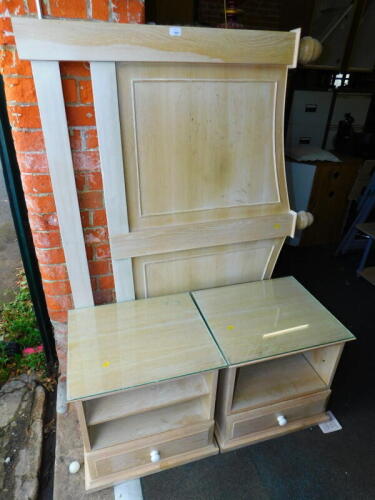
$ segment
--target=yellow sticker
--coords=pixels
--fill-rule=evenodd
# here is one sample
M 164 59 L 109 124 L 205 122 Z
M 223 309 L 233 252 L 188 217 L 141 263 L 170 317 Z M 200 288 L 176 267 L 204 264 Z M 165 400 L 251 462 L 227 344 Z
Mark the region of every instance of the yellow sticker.
M 274 228 L 277 229 L 281 228 L 280 227 L 280 225 L 281 224 L 278 223 L 274 224 Z
M 236 327 L 232 325 L 228 325 L 227 328 L 228 330 L 232 330 Z
M 105 361 L 104 363 L 103 361 L 102 367 L 107 367 L 111 364 L 110 363 L 109 361 Z

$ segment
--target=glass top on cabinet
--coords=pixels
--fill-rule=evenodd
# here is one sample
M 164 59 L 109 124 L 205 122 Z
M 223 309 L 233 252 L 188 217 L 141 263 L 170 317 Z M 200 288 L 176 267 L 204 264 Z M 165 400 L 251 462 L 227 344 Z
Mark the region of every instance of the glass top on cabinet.
M 188 293 L 172 295 L 86 308 L 69 311 L 68 334 L 68 353 L 67 386 L 68 400 L 84 399 L 116 391 L 220 368 L 226 364 L 216 344 Z
M 340 342 L 350 341 L 355 338 L 338 320 L 293 277 L 288 277 L 197 291 L 192 294 L 199 309 L 229 365 L 246 364 L 260 360 L 270 358 Z

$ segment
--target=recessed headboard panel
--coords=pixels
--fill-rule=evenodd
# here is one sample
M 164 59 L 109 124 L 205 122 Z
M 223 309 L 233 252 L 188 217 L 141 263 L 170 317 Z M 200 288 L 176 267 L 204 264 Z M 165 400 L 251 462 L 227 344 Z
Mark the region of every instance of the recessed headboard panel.
M 283 145 L 284 100 L 288 67 L 295 66 L 300 32 L 277 32 L 133 25 L 15 18 L 13 24 L 20 57 L 32 60 L 33 69 L 49 163 L 75 307 L 93 304 L 75 186 L 58 62 L 64 60 L 82 60 L 90 62 L 100 157 L 117 300 L 124 300 L 269 278 L 285 238 L 294 233 L 295 213 L 290 211 L 286 188 Z

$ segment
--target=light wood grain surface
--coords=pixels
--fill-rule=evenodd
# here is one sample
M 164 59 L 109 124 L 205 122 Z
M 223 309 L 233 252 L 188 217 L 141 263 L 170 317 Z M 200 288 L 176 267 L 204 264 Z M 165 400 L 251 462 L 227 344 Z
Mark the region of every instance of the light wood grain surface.
M 303 354 L 297 354 L 291 356 L 280 358 L 263 363 L 259 363 L 239 368 L 238 375 L 236 382 L 231 412 L 237 412 L 254 408 L 266 406 L 274 403 L 294 398 L 326 389 L 326 385 L 306 359 Z
M 234 439 L 226 440 L 222 435 L 219 429 L 216 429 L 215 434 L 216 439 L 220 447 L 220 452 L 222 453 L 270 439 L 279 437 L 292 432 L 298 431 L 302 429 L 314 426 L 322 422 L 328 421 L 330 417 L 324 410 L 326 399 L 320 402 L 322 403 L 317 402 L 316 406 L 312 408 L 312 416 L 309 415 L 303 416 L 303 414 L 308 413 L 310 408 L 301 408 L 301 414 L 298 415 L 298 410 L 297 412 L 296 419 L 293 418 L 288 424 L 282 427 L 271 426 L 259 431 L 248 433 Z M 314 410 L 320 407 L 321 411 L 319 414 Z
M 197 423 L 207 421 L 201 399 L 191 400 L 174 406 L 161 408 L 152 411 L 114 420 L 93 426 L 89 428 L 90 438 L 93 450 L 105 448 L 123 442 L 128 442 L 148 436 L 150 436 Z
M 82 398 L 191 374 L 197 372 L 223 367 L 225 363 L 215 343 L 188 294 L 173 295 L 70 311 L 69 318 L 67 391 L 69 400 Z
M 353 335 L 296 280 L 291 277 L 282 278 L 194 292 L 193 296 L 215 338 L 231 365 L 254 362 L 263 359 L 312 348 L 354 339 Z
M 215 79 L 213 74 L 207 79 L 195 77 L 186 71 L 184 79 L 163 77 L 155 78 L 132 81 L 133 104 L 135 111 L 134 122 L 137 145 L 136 151 L 138 164 L 140 199 L 140 213 L 141 217 L 172 214 L 202 210 L 280 202 L 276 174 L 274 137 L 270 134 L 274 129 L 277 83 L 274 76 L 277 72 L 269 72 L 268 79 L 258 81 L 253 72 L 248 69 L 248 78 L 240 79 L 235 75 L 240 72 L 233 69 L 231 78 Z M 155 169 L 160 181 L 157 191 L 154 184 Z M 171 181 L 175 183 L 173 197 L 170 192 Z
M 207 447 L 213 441 L 210 438 L 211 431 L 206 423 L 206 429 L 198 433 L 188 435 L 179 439 L 166 441 L 157 443 L 157 446 L 153 445 L 149 445 L 131 452 L 127 451 L 120 453 L 116 453 L 113 457 L 95 460 L 96 469 L 99 477 L 102 475 L 131 469 L 135 467 L 140 467 L 150 465 L 150 449 L 157 449 L 160 455 L 160 460 L 170 459 L 177 455 L 190 451 Z M 159 439 L 163 439 L 161 435 Z
M 136 298 L 257 280 L 270 277 L 285 236 L 294 233 L 295 214 L 290 211 L 285 181 L 282 127 L 287 70 L 286 66 L 219 64 L 118 63 L 117 69 L 120 114 L 130 233 L 111 238 L 113 260 L 132 258 Z
M 272 240 L 294 234 L 295 218 L 295 212 L 290 211 L 285 213 L 249 218 L 236 219 L 185 225 L 159 227 L 142 231 L 137 231 L 111 238 L 112 255 L 116 259 L 121 259 L 138 256 L 150 255 L 170 251 L 179 251 L 194 248 L 204 248 L 228 244 L 268 239 Z
M 12 22 L 20 58 L 36 60 L 107 61 L 161 61 L 178 62 L 245 63 L 254 64 L 258 63 L 291 65 L 295 64 L 295 54 L 299 41 L 299 33 L 256 30 L 240 30 L 185 27 L 180 28 L 178 36 L 172 36 L 169 26 L 150 26 L 131 24 L 120 24 L 103 22 L 56 20 L 40 20 L 23 17 L 13 17 Z
M 204 374 L 198 374 L 193 376 L 183 377 L 175 380 L 148 385 L 144 387 L 118 392 L 104 397 L 91 399 L 84 402 L 87 425 L 94 425 L 119 418 L 137 414 L 195 399 L 208 394 L 208 388 L 206 383 Z
M 216 444 L 212 439 L 212 422 L 201 424 L 195 424 L 188 429 L 172 431 L 159 435 L 151 436 L 144 439 L 143 449 L 139 448 L 139 440 L 132 442 L 137 444 L 129 454 L 131 444 L 127 443 L 113 446 L 110 449 L 113 455 L 108 455 L 108 449 L 97 450 L 89 454 L 85 454 L 86 489 L 91 491 L 117 484 L 123 481 L 146 476 L 153 473 L 158 472 L 186 463 L 217 454 L 219 450 Z M 149 457 L 150 449 L 156 449 L 160 451 L 161 460 L 156 463 L 151 463 Z M 192 433 L 193 427 L 202 428 L 194 434 Z M 99 473 L 90 475 L 90 467 Z M 99 474 L 105 472 L 104 476 Z M 174 432 L 175 437 L 171 438 Z
M 233 424 L 232 430 L 234 439 L 247 435 L 266 430 L 267 428 L 276 430 L 281 427 L 277 421 L 277 416 L 282 415 L 287 419 L 288 423 L 292 423 L 293 421 L 302 420 L 307 417 L 320 414 L 324 412 L 326 403 L 331 391 L 327 390 L 286 401 L 276 404 L 248 411 L 241 414 L 232 415 L 229 419 Z
M 125 180 L 123 174 L 123 163 L 121 135 L 118 102 L 118 94 L 115 62 L 94 62 L 90 64 L 95 110 L 95 116 L 99 147 L 101 169 L 103 180 L 103 186 L 108 230 L 110 238 L 117 235 L 129 232 L 125 186 Z M 112 264 L 117 301 L 133 300 L 135 296 L 131 259 L 113 260 Z M 112 247 L 111 252 L 113 258 Z
M 119 100 L 130 231 L 162 226 L 288 213 L 289 206 L 285 180 L 282 129 L 284 117 L 284 104 L 287 69 L 282 66 L 247 65 L 139 64 L 117 64 Z
M 34 61 L 32 64 L 33 76 L 35 84 L 42 127 L 52 184 L 63 248 L 75 307 L 86 307 L 94 304 L 81 220 L 77 195 L 65 108 L 59 65 L 57 61 Z
M 188 291 L 228 285 L 245 282 L 258 281 L 271 276 L 274 264 L 281 247 L 283 240 L 259 240 L 259 241 L 228 245 L 222 245 L 211 248 L 207 248 L 182 251 L 175 254 L 168 253 L 142 257 L 135 259 L 134 277 L 137 284 L 136 293 L 139 298 L 158 296 L 173 293 L 180 293 Z
M 304 356 L 319 376 L 329 388 L 331 386 L 345 343 L 343 343 L 323 347 L 304 352 Z

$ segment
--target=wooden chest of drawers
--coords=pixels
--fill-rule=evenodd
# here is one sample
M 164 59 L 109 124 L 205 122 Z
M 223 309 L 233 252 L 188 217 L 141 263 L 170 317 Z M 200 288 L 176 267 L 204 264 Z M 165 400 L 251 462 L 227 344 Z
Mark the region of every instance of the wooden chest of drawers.
M 228 365 L 227 369 L 220 372 L 216 410 L 216 437 L 221 451 L 226 451 L 314 425 L 328 419 L 325 409 L 330 393 L 330 386 L 345 342 L 355 337 L 292 277 L 278 279 L 230 286 L 193 293 L 194 299 L 222 351 Z
M 86 470 L 86 489 L 93 490 L 133 478 L 139 477 L 215 454 L 219 451 L 213 437 L 215 405 L 218 369 L 227 365 L 188 293 L 170 296 L 72 311 L 69 322 L 68 395 L 77 408 L 84 445 Z

